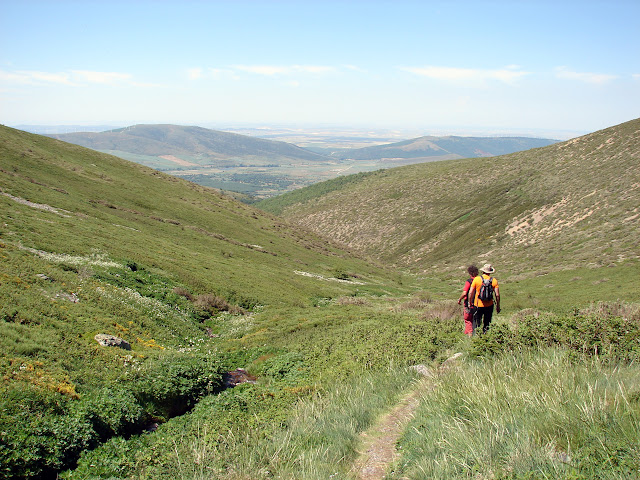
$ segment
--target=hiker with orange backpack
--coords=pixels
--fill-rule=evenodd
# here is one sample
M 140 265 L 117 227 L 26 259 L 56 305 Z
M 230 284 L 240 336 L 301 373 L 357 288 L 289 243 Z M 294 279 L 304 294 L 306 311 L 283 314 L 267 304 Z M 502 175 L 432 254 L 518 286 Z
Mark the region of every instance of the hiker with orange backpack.
M 482 325 L 482 333 L 486 333 L 491 323 L 493 312 L 494 299 L 495 297 L 496 312 L 500 314 L 500 297 L 498 283 L 497 279 L 490 276 L 496 271 L 491 264 L 486 264 L 479 270 L 483 274 L 474 278 L 469 291 L 468 300 L 469 304 L 473 304 L 475 308 L 473 319 L 472 334 L 476 334 L 476 329 Z
M 468 293 L 474 278 L 478 276 L 478 268 L 474 265 L 467 267 L 467 271 L 470 276 L 466 281 L 458 301 L 459 306 L 464 299 L 463 317 L 465 326 L 464 334 L 468 335 L 472 335 L 473 329 L 473 325 L 472 321 L 475 308 L 473 304 L 469 304 L 468 299 Z

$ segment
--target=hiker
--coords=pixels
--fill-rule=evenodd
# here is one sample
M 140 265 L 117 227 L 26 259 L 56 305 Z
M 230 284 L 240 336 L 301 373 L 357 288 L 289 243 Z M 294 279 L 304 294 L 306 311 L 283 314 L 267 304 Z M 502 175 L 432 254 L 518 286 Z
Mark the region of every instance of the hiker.
M 472 335 L 475 335 L 477 329 L 482 325 L 482 333 L 486 333 L 491 323 L 493 313 L 494 297 L 496 305 L 496 312 L 500 314 L 500 297 L 498 283 L 497 279 L 490 276 L 496 271 L 491 264 L 486 264 L 479 270 L 483 274 L 474 278 L 469 291 L 468 302 L 476 307 L 473 317 Z
M 470 276 L 466 281 L 458 301 L 459 306 L 464 301 L 463 315 L 465 327 L 464 334 L 471 336 L 473 331 L 473 325 L 472 321 L 475 308 L 473 304 L 470 305 L 468 301 L 468 293 L 474 278 L 477 277 L 479 272 L 477 266 L 472 265 L 467 268 L 467 271 Z

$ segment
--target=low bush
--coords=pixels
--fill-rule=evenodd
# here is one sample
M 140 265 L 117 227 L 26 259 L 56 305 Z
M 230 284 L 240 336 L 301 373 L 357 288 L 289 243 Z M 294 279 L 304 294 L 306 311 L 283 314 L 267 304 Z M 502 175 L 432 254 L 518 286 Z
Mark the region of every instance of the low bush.
M 531 311 L 513 317 L 512 325 L 502 324 L 494 324 L 486 334 L 473 337 L 470 353 L 475 356 L 482 356 L 531 347 L 559 346 L 567 348 L 575 355 L 597 356 L 617 360 L 640 360 L 640 323 L 632 307 L 624 310 L 633 314 L 626 317 L 620 315 L 623 310 L 618 306 L 610 307 L 603 303 L 597 307 L 581 311 L 576 310 L 572 315 L 563 315 L 547 314 Z
M 266 376 L 274 380 L 284 380 L 289 383 L 296 383 L 308 376 L 309 369 L 305 362 L 303 355 L 296 352 L 288 352 L 273 356 L 268 358 L 257 367 L 257 374 Z
M 111 437 L 118 435 L 127 435 L 139 430 L 144 420 L 144 411 L 133 393 L 128 389 L 117 386 L 109 388 L 103 388 L 83 397 L 74 407 L 73 415 L 89 420 L 101 442 Z
M 148 359 L 138 368 L 131 370 L 121 379 L 121 383 L 132 392 L 149 416 L 156 420 L 165 421 L 170 418 L 188 411 L 200 398 L 221 388 L 224 369 L 221 361 L 214 355 L 189 352 L 190 353 L 161 354 Z
M 79 399 L 30 384 L 14 382 L 0 396 L 0 478 L 55 478 L 56 473 L 73 465 L 81 453 L 91 449 L 115 436 L 128 436 L 140 432 L 152 421 L 165 421 L 190 409 L 204 396 L 221 389 L 224 370 L 223 362 L 215 355 L 194 353 L 160 352 L 133 367 L 116 381 L 94 390 L 87 390 Z

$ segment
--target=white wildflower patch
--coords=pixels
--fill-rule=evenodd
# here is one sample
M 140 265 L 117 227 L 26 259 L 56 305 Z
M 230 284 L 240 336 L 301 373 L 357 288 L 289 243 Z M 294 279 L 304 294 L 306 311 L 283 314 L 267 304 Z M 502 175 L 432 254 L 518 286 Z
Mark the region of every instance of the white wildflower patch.
M 72 212 L 67 211 L 62 209 L 58 209 L 45 204 L 41 204 L 29 201 L 25 199 L 18 197 L 14 196 L 10 194 L 0 190 L 0 194 L 5 196 L 20 204 L 28 206 L 37 209 L 50 212 L 66 218 L 70 218 Z
M 102 253 L 96 253 L 86 256 L 76 256 L 43 251 L 27 247 L 20 247 L 21 249 L 37 255 L 46 260 L 55 263 L 64 263 L 77 266 L 95 266 L 109 268 L 122 268 L 122 265 L 116 262 L 109 260 L 107 255 Z
M 120 302 L 125 305 L 135 309 L 141 308 L 145 310 L 145 314 L 156 317 L 162 317 L 171 316 L 186 322 L 189 317 L 188 313 L 181 310 L 177 307 L 172 307 L 163 303 L 156 299 L 144 296 L 129 287 L 121 288 L 110 286 L 113 290 L 109 291 L 104 287 L 98 287 L 97 292 L 104 297 L 113 300 Z
M 203 337 L 198 337 L 194 338 L 186 338 L 187 345 L 182 345 L 177 348 L 177 351 L 182 353 L 193 352 L 201 352 L 203 347 L 210 347 L 210 339 Z M 211 350 L 209 348 L 208 353 L 211 354 Z
M 242 338 L 254 325 L 253 316 L 252 314 L 242 315 L 235 315 L 227 313 L 222 313 L 214 318 L 224 324 L 223 333 L 219 334 L 221 338 Z
M 325 277 L 321 275 L 302 271 L 295 270 L 294 274 L 308 277 L 313 278 L 324 281 L 332 281 L 349 284 L 356 285 L 365 285 L 365 283 L 363 282 L 352 280 L 333 278 L 335 277 Z

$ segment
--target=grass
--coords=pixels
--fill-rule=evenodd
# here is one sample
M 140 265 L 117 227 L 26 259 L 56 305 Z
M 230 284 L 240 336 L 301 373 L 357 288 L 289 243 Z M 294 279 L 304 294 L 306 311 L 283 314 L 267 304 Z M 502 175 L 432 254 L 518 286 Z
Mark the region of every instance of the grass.
M 437 388 L 424 393 L 420 407 L 400 444 L 404 455 L 389 478 L 437 479 L 454 478 L 636 478 L 640 468 L 640 405 L 638 401 L 640 373 L 635 365 L 605 365 L 597 359 L 581 362 L 572 361 L 563 350 L 549 349 L 472 363 L 441 377 Z
M 425 363 L 436 365 L 456 350 L 467 353 L 459 367 L 439 375 L 435 389 L 423 392 L 420 407 L 401 442 L 402 459 L 393 467 L 388 478 L 636 478 L 640 431 L 640 412 L 637 362 L 640 357 L 638 305 L 609 305 L 583 312 L 576 321 L 557 315 L 514 315 L 495 324 L 489 334 L 471 341 L 459 334 L 453 342 L 440 343 L 445 337 L 433 335 L 437 353 L 434 361 L 425 356 Z M 83 456 L 77 470 L 65 474 L 65 478 L 84 478 L 101 471 L 100 479 L 115 476 L 142 478 L 305 479 L 350 478 L 361 433 L 369 429 L 381 414 L 391 409 L 413 383 L 417 374 L 402 367 L 385 366 L 386 357 L 364 369 L 362 361 L 352 363 L 348 357 L 367 350 L 366 343 L 389 349 L 412 343 L 407 337 L 368 337 L 367 341 L 337 343 L 335 336 L 347 336 L 352 327 L 381 307 L 374 299 L 369 305 L 321 306 L 310 316 L 325 317 L 329 308 L 361 309 L 359 321 L 353 315 L 323 324 L 324 336 L 312 336 L 308 344 L 300 343 L 279 321 L 273 321 L 274 335 L 288 338 L 287 346 L 267 346 L 252 334 L 265 329 L 265 317 L 240 340 L 256 342 L 232 348 L 261 380 L 257 385 L 245 385 L 202 400 L 191 413 L 165 423 L 154 435 L 135 437 L 124 443 L 118 438 Z M 423 312 L 424 305 L 395 301 L 397 320 L 414 308 Z M 459 319 L 443 313 L 444 321 L 461 328 Z M 436 300 L 426 308 L 447 312 Z M 430 326 L 435 332 L 442 332 L 442 323 Z M 396 363 L 408 360 L 401 355 L 396 355 Z M 316 342 L 315 351 L 307 351 Z
M 315 299 L 354 295 L 358 291 L 380 294 L 405 288 L 394 284 L 395 275 L 358 259 L 328 243 L 219 193 L 116 158 L 35 135 L 1 127 L 0 132 L 0 262 L 0 313 L 2 393 L 0 414 L 3 476 L 48 478 L 73 465 L 81 451 L 94 448 L 110 438 L 138 433 L 150 422 L 163 422 L 190 409 L 201 397 L 219 388 L 224 370 L 244 366 L 244 361 L 218 345 L 241 337 L 252 327 L 252 316 L 263 306 L 312 305 Z M 106 333 L 125 339 L 132 350 L 99 347 L 93 336 Z M 122 392 L 108 410 L 100 403 L 104 389 Z M 108 429 L 102 411 L 130 412 Z M 332 277 L 338 271 L 357 272 L 359 284 Z M 12 417 L 25 418 L 24 422 L 12 423 Z M 298 275 L 299 270 L 313 275 Z
M 5 244 L 32 248 L 56 255 L 88 256 L 97 252 L 121 263 L 131 262 L 171 275 L 176 283 L 187 284 L 194 294 L 215 293 L 227 297 L 248 298 L 262 304 L 284 303 L 304 304 L 319 294 L 330 297 L 352 293 L 355 289 L 344 283 L 324 282 L 293 274 L 298 269 L 329 278 L 337 268 L 358 272 L 374 290 L 392 274 L 354 258 L 324 240 L 290 226 L 270 215 L 242 204 L 213 190 L 198 186 L 116 158 L 71 145 L 9 129 L 3 128 L 1 132 L 3 141 L 0 187 L 6 195 L 0 195 L 0 207 L 3 211 L 0 235 Z M 17 202 L 15 198 L 71 213 L 64 216 Z

